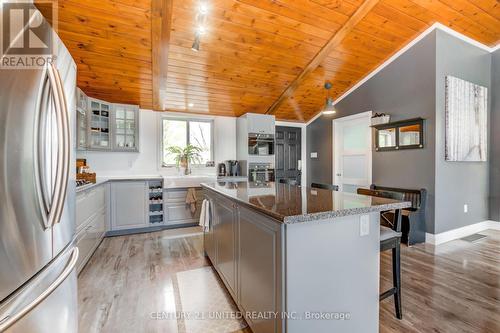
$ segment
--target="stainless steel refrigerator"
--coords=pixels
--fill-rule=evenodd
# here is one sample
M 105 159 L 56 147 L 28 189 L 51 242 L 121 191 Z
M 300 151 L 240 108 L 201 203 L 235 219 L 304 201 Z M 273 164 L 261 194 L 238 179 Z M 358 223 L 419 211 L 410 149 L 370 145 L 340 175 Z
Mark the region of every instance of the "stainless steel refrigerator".
M 75 268 L 79 250 L 74 246 L 75 224 L 75 146 L 74 133 L 76 66 L 68 51 L 58 37 L 54 35 L 56 62 L 39 69 L 0 69 L 0 332 L 21 333 L 66 333 L 77 332 L 77 279 Z M 52 34 L 50 25 L 44 24 L 43 34 Z

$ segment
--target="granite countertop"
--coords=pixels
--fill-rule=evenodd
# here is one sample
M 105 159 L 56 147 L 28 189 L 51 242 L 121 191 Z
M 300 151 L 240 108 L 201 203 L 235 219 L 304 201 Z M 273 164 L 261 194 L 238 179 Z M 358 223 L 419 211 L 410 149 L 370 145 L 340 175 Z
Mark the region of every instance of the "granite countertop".
M 257 184 L 244 181 L 238 182 L 218 182 L 202 183 L 201 186 L 214 191 L 229 198 L 253 208 L 286 224 L 298 223 L 333 218 L 397 209 L 407 208 L 411 206 L 411 202 L 405 202 L 388 199 L 322 189 L 310 188 L 277 183 Z

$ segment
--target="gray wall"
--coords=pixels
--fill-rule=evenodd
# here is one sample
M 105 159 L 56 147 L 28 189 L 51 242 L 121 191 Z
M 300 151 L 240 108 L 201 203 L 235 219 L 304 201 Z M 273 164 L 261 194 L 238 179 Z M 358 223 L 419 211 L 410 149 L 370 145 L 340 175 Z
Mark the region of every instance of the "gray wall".
M 490 207 L 489 211 L 491 220 L 500 221 L 500 49 L 492 54 L 492 87 L 490 95 L 492 98 L 490 121 L 491 126 L 490 137 Z
M 488 87 L 491 101 L 492 57 L 490 53 L 462 41 L 440 30 L 435 30 L 337 104 L 337 118 L 367 111 L 382 112 L 392 115 L 392 120 L 399 120 L 417 117 L 425 118 L 425 149 L 387 152 L 373 152 L 373 183 L 388 186 L 408 188 L 425 188 L 428 192 L 428 204 L 426 216 L 427 233 L 439 233 L 490 219 L 500 220 L 500 133 L 491 133 L 490 153 L 492 181 L 490 186 L 490 163 L 452 162 L 444 162 L 444 153 L 445 126 L 444 122 L 445 94 L 445 75 L 452 75 Z M 308 182 L 331 182 L 332 174 L 332 117 L 322 116 L 307 127 Z M 492 128 L 500 128 L 500 102 L 495 100 L 491 117 Z M 498 50 L 494 56 L 495 66 L 493 70 L 496 82 L 496 97 L 500 96 L 499 88 L 500 56 Z M 318 152 L 319 159 L 310 159 L 310 152 Z M 468 204 L 468 213 L 464 213 L 464 204 Z
M 434 127 L 435 107 L 435 65 L 436 37 L 435 33 L 431 33 L 337 104 L 337 118 L 367 111 L 383 112 L 391 115 L 393 120 L 400 120 L 417 117 L 425 118 L 425 145 L 424 149 L 388 152 L 373 152 L 373 183 L 386 186 L 409 188 L 425 188 L 429 192 L 427 215 L 427 232 L 433 232 L 434 210 L 433 204 L 434 198 L 435 131 Z M 332 117 L 322 116 L 307 127 L 308 183 L 315 182 L 331 182 L 332 174 Z M 318 159 L 310 159 L 310 152 L 318 152 Z
M 450 75 L 487 87 L 491 97 L 491 53 L 471 45 L 438 29 L 437 33 L 436 64 L 436 165 L 435 188 L 435 233 L 439 233 L 487 220 L 489 216 L 488 206 L 489 186 L 489 167 L 488 162 L 445 162 L 445 76 Z M 464 213 L 464 204 L 468 204 L 468 213 Z
M 332 132 L 332 124 L 331 117 L 320 117 L 308 126 L 307 127 L 306 132 L 307 174 L 307 184 L 311 184 L 312 182 L 323 183 L 332 183 Z M 310 158 L 310 152 L 317 152 L 319 158 Z

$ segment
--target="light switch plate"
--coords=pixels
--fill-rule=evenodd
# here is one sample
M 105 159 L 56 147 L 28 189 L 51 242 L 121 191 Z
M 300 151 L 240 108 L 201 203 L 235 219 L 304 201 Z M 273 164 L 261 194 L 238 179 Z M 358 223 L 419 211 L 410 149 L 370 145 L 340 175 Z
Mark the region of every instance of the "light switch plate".
M 464 209 L 463 207 L 464 213 L 468 213 L 468 205 L 466 204 L 464 204 Z
M 318 158 L 318 153 L 316 152 L 311 152 L 310 157 L 313 158 Z
M 360 236 L 365 236 L 369 235 L 369 221 L 370 223 L 369 215 L 361 215 L 360 218 Z

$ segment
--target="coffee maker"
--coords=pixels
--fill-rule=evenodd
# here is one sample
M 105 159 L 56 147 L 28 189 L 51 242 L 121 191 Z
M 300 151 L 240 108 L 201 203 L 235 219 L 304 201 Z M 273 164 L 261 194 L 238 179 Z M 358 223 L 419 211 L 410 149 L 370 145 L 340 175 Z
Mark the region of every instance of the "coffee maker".
M 219 163 L 218 166 L 218 176 L 221 177 L 225 177 L 227 173 L 226 170 L 226 164 L 224 163 Z

